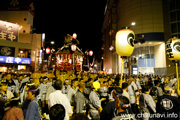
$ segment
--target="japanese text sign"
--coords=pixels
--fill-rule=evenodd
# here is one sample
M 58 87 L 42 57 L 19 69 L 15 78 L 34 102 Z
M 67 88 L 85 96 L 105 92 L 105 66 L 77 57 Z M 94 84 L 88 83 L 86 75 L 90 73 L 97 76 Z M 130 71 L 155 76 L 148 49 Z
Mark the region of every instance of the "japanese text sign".
M 0 63 L 4 63 L 17 64 L 31 64 L 31 58 L 26 58 L 16 57 L 12 57 L 0 56 Z
M 3 21 L 0 20 L 0 39 L 2 40 L 6 40 L 13 41 L 17 42 L 18 40 L 19 25 Z

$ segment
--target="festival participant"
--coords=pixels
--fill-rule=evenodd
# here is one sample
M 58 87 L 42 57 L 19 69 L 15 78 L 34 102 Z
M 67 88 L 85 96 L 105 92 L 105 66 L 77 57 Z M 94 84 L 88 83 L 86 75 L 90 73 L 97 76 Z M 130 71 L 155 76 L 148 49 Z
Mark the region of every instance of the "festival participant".
M 76 110 L 75 109 L 76 113 L 84 113 L 84 111 L 83 111 L 85 108 L 85 97 L 83 93 L 83 92 L 85 88 L 85 83 L 80 83 L 79 86 L 79 88 L 75 96 L 75 100 L 76 106 L 75 104 Z
M 103 83 L 99 89 L 100 97 L 100 98 L 104 98 L 102 102 L 101 103 L 102 107 L 104 108 L 104 107 L 108 102 L 109 101 L 108 98 L 108 86 L 107 88 L 108 82 L 106 81 L 101 82 Z
M 62 92 L 63 94 L 67 94 L 67 93 L 71 87 L 69 84 L 69 80 L 67 78 L 64 82 L 63 89 L 62 87 Z
M 12 98 L 9 105 L 10 105 L 11 108 L 7 110 L 2 120 L 24 120 L 24 117 L 23 112 L 21 108 L 18 108 L 18 106 L 19 98 Z
M 91 118 L 94 120 L 99 120 L 100 118 L 100 114 L 102 110 L 100 96 L 97 92 L 98 91 L 100 87 L 100 83 L 98 81 L 94 81 L 96 82 L 93 82 L 93 84 L 91 92 L 89 96 L 89 102 L 90 110 L 89 110 Z
M 42 104 L 42 113 L 45 113 L 47 111 L 45 110 L 46 98 L 47 89 L 48 89 L 46 82 L 47 84 L 48 77 L 44 77 L 43 80 L 43 82 L 42 80 L 39 86 L 40 94 L 40 96 L 39 94 Z
M 40 106 L 37 99 L 37 95 L 39 95 L 39 88 L 33 85 L 29 87 L 27 95 L 27 99 L 31 101 L 28 106 L 25 117 L 25 120 L 41 120 Z
M 130 99 L 129 94 L 127 91 L 128 89 L 128 83 L 124 83 L 126 82 L 122 83 L 122 89 L 123 91 L 122 96 L 124 96 L 128 98 L 129 99 Z
M 138 112 L 138 107 L 136 103 L 137 98 L 138 100 L 139 92 L 137 86 L 134 81 L 133 78 L 130 78 L 129 82 L 128 80 L 128 86 L 129 84 L 128 89 L 129 96 L 130 100 L 129 98 L 131 106 L 131 107 L 134 114 L 137 114 Z
M 115 109 L 116 101 L 122 94 L 123 92 L 121 88 L 119 87 L 117 87 L 113 89 L 112 94 L 112 95 L 114 99 L 114 101 L 107 103 L 107 104 L 103 109 L 100 115 L 100 120 L 112 120 L 113 116 L 114 118 L 114 113 Z
M 14 95 L 14 96 L 18 96 L 17 95 L 19 91 L 19 90 L 14 81 L 12 78 L 11 74 L 7 74 L 6 81 L 7 79 L 8 86 L 8 90 L 12 92 Z
M 168 86 L 167 85 L 164 89 L 164 91 L 165 95 L 159 97 L 159 102 L 158 100 L 156 107 L 157 105 L 157 109 L 156 109 L 158 113 L 163 114 L 165 115 L 160 117 L 162 118 L 161 119 L 178 120 L 179 120 L 180 116 L 179 118 L 180 104 L 180 99 L 178 97 L 172 96 L 171 97 L 172 88 Z
M 6 103 L 13 97 L 14 97 L 13 93 L 11 91 L 7 90 L 8 86 L 8 82 L 7 84 L 6 80 L 2 81 L 0 83 L 0 119 L 2 119 L 4 114 L 4 110 L 5 104 Z
M 6 82 L 5 80 L 1 82 L 0 85 L 0 97 L 4 98 L 6 100 L 11 99 L 13 96 L 14 98 L 14 96 L 12 92 L 8 90 L 8 82 Z
M 74 106 L 75 104 L 75 95 L 78 89 L 78 81 L 79 80 L 75 79 L 71 81 L 71 85 L 72 87 L 68 90 L 67 97 L 69 100 L 71 104 L 71 106 Z
M 117 100 L 116 98 L 116 104 L 114 112 L 114 116 L 116 117 L 112 118 L 112 120 L 135 120 L 135 118 L 134 117 L 130 115 L 131 114 L 127 112 L 129 111 L 127 110 L 130 105 L 129 99 L 128 98 L 124 96 L 120 96 Z
M 149 95 L 150 91 L 150 87 L 148 85 L 144 85 L 142 89 L 143 94 L 142 92 L 139 97 L 139 101 L 140 111 L 142 115 L 143 113 L 143 120 L 149 120 L 150 114 L 155 114 L 156 112 L 156 105 L 151 95 Z
M 69 120 L 69 115 L 73 114 L 73 112 L 69 101 L 66 95 L 64 93 L 63 95 L 61 91 L 62 87 L 62 82 L 61 80 L 57 80 L 56 82 L 55 80 L 54 87 L 56 90 L 49 95 L 48 104 L 49 111 L 51 107 L 56 104 L 61 104 L 64 106 L 66 113 L 65 111 L 65 116 L 64 120 Z

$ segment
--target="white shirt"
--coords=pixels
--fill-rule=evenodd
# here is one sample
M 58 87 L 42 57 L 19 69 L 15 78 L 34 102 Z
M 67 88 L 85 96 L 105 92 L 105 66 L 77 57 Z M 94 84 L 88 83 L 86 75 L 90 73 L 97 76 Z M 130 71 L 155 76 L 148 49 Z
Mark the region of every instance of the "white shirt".
M 61 104 L 64 106 L 66 113 L 65 111 L 65 116 L 64 120 L 69 120 L 69 114 L 73 114 L 73 112 L 69 101 L 66 95 L 65 94 L 61 94 L 63 93 L 59 90 L 57 90 L 55 91 L 49 95 L 48 104 L 48 108 L 50 109 L 53 105 L 57 104 Z
M 124 96 L 128 98 L 129 100 L 130 98 L 129 97 L 129 93 L 127 91 L 123 90 L 122 96 Z

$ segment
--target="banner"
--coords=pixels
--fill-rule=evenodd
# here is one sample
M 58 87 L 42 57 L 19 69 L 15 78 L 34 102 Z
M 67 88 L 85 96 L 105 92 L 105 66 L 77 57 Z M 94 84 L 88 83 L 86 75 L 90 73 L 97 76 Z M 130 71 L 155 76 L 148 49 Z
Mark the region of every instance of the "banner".
M 0 56 L 14 56 L 15 52 L 15 48 L 14 47 L 0 46 Z
M 17 42 L 18 40 L 19 25 L 3 21 L 0 20 L 0 40 L 7 40 Z

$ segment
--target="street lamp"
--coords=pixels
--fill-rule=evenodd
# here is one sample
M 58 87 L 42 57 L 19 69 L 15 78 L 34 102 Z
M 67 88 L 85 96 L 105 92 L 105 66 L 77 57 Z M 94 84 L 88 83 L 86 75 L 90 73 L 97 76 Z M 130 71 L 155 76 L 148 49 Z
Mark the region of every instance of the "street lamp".
M 56 43 L 53 41 L 51 41 L 50 44 L 54 45 Z

